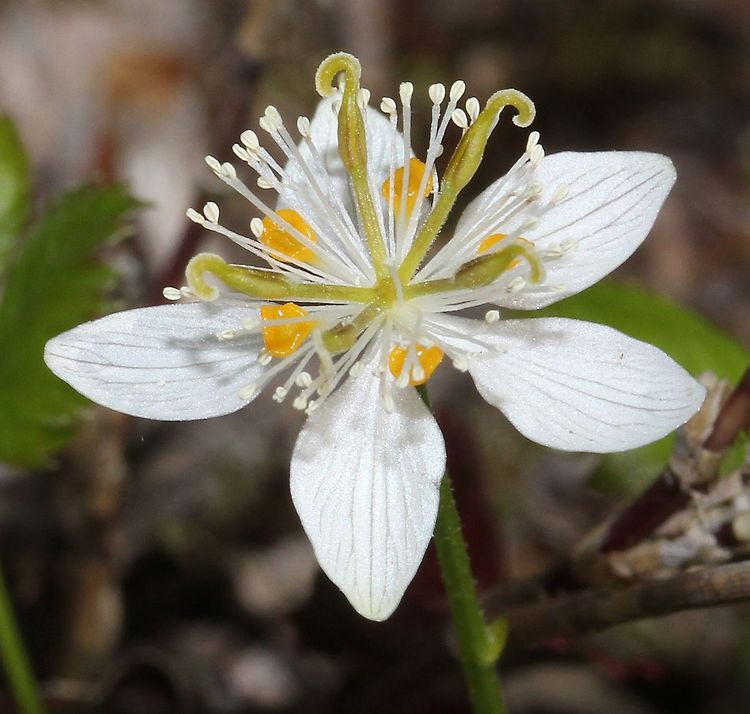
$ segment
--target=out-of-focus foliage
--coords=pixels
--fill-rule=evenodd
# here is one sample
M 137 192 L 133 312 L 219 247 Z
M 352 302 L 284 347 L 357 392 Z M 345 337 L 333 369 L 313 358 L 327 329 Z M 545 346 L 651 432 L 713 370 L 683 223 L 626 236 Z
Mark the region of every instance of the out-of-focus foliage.
M 38 466 L 44 464 L 48 454 L 61 447 L 72 434 L 73 419 L 86 400 L 52 374 L 43 362 L 44 345 L 49 338 L 103 311 L 103 295 L 113 276 L 113 271 L 93 256 L 98 246 L 122 232 L 123 216 L 138 204 L 122 187 L 86 187 L 70 192 L 49 209 L 25 236 L 18 235 L 27 214 L 28 180 L 25 157 L 17 141 L 12 125 L 6 121 L 2 125 L 3 145 L 11 148 L 16 156 L 0 153 L 3 174 L 0 183 L 0 207 L 4 216 L 0 241 L 7 236 L 6 262 L 0 268 L 6 276 L 0 309 L 0 461 L 22 466 Z
M 733 338 L 711 324 L 699 315 L 661 296 L 644 291 L 634 286 L 605 281 L 539 312 L 543 315 L 561 316 L 607 324 L 633 337 L 655 345 L 667 353 L 694 375 L 710 371 L 733 382 L 737 381 L 746 367 L 750 357 L 747 349 Z M 598 475 L 604 484 L 629 490 L 653 479 L 665 464 L 672 449 L 675 437 L 669 436 L 654 443 L 635 450 L 607 456 Z
M 1 278 L 7 255 L 11 248 L 13 240 L 20 232 L 28 218 L 30 185 L 27 156 L 22 146 L 14 124 L 8 117 L 0 116 L 0 278 Z M 0 283 L 0 295 L 2 290 Z

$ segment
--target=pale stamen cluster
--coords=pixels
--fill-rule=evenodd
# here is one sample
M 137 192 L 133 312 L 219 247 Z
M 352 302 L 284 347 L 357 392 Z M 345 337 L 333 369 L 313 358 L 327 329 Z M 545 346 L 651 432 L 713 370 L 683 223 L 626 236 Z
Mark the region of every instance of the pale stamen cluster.
M 268 264 L 266 268 L 246 268 L 259 280 L 283 275 L 288 296 L 266 298 L 246 291 L 222 296 L 222 300 L 239 301 L 253 310 L 288 300 L 307 306 L 301 316 L 255 319 L 217 336 L 221 341 L 254 334 L 266 336 L 269 329 L 293 326 L 309 329 L 309 338 L 287 355 L 273 355 L 264 347 L 257 358 L 267 368 L 261 379 L 241 389 L 240 397 L 249 400 L 283 373 L 290 372 L 284 382 L 274 390 L 273 399 L 282 403 L 295 387 L 299 390 L 293 401 L 294 407 L 309 413 L 317 409 L 347 374 L 356 375 L 361 369 L 363 355 L 374 349 L 381 378 L 381 398 L 386 409 L 393 408 L 392 387 L 404 388 L 429 378 L 417 351 L 437 348 L 450 358 L 456 368 L 465 372 L 474 353 L 494 349 L 473 334 L 455 333 L 429 316 L 491 303 L 500 290 L 515 292 L 526 286 L 531 266 L 517 259 L 485 285 L 460 284 L 456 276 L 481 255 L 496 252 L 481 246 L 499 225 L 510 224 L 521 215 L 525 218 L 511 233 L 497 236 L 499 247 L 528 243 L 528 255 L 535 253 L 523 234 L 537 225 L 546 210 L 565 197 L 565 187 L 559 187 L 545 204 L 541 200 L 545 188 L 535 179 L 535 171 L 544 155 L 537 132 L 531 133 L 525 151 L 500 184 L 479 221 L 438 250 L 411 275 L 399 274 L 430 216 L 444 197 L 435 162 L 443 154 L 445 134 L 451 122 L 463 130 L 462 142 L 483 115 L 478 99 L 471 97 L 459 108 L 466 84 L 457 80 L 447 91 L 443 84 L 430 85 L 428 95 L 432 105 L 428 147 L 418 182 L 412 181 L 412 83 L 401 83 L 399 90 L 400 110 L 396 101 L 386 96 L 379 105 L 390 125 L 390 145 L 387 155 L 387 182 L 377 187 L 374 169 L 368 164 L 364 181 L 358 185 L 348 166 L 358 210 L 369 201 L 376 207 L 375 224 L 363 227 L 361 211 L 349 211 L 314 139 L 311 120 L 300 116 L 296 123 L 298 139 L 293 138 L 275 107 L 269 106 L 258 123 L 286 159 L 283 166 L 263 147 L 255 131 L 244 131 L 232 151 L 257 174 L 257 187 L 277 193 L 279 205 L 293 207 L 314 232 L 314 241 L 238 177 L 234 166 L 209 156 L 205 161 L 217 176 L 250 202 L 262 215 L 309 252 L 311 261 L 285 254 L 264 238 L 267 221 L 253 218 L 249 237 L 222 226 L 217 205 L 209 201 L 201 213 L 190 208 L 188 217 L 208 230 L 228 238 Z M 201 290 L 191 283 L 190 287 L 164 289 L 167 299 L 213 299 L 218 293 L 212 288 Z M 330 349 L 329 334 L 348 325 L 356 326 L 356 335 L 341 349 Z M 373 116 L 368 110 L 369 90 L 356 88 L 356 101 L 365 131 Z M 340 87 L 328 105 L 337 116 L 341 135 L 346 93 Z M 406 350 L 400 373 L 389 379 L 389 360 L 395 347 Z M 381 235 L 385 265 L 378 265 L 372 245 L 372 231 Z M 564 253 L 570 246 L 560 246 L 542 256 L 551 259 Z M 315 356 L 319 361 L 318 375 L 313 377 L 307 367 Z M 383 273 L 392 296 L 385 299 L 378 291 L 384 284 Z M 499 319 L 499 312 L 491 309 L 485 317 L 489 324 Z M 366 290 L 366 297 L 347 294 L 347 288 Z M 320 286 L 322 292 L 302 291 L 299 286 Z M 324 291 L 332 286 L 343 288 L 332 295 Z M 368 243 L 362 235 L 369 228 Z

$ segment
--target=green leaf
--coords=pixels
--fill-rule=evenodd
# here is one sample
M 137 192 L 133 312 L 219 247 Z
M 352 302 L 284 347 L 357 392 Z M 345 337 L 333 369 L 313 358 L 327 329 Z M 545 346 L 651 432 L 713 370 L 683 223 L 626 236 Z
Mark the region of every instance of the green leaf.
M 3 272 L 6 260 L 28 218 L 30 201 L 30 183 L 27 157 L 14 124 L 8 116 L 0 116 L 0 276 Z
M 583 292 L 542 310 L 535 312 L 534 316 L 551 316 L 566 317 L 605 324 L 633 337 L 659 347 L 695 376 L 708 370 L 736 384 L 747 366 L 750 354 L 743 345 L 711 324 L 701 316 L 663 297 L 632 286 L 605 280 Z M 672 435 L 641 448 L 607 456 L 595 478 L 599 483 L 613 488 L 630 490 L 649 482 L 666 464 L 674 443 Z M 529 313 L 516 312 L 515 316 L 528 317 Z
M 25 239 L 8 275 L 5 293 L 0 308 L 0 461 L 25 466 L 39 466 L 44 464 L 49 453 L 63 446 L 72 434 L 75 417 L 86 400 L 50 372 L 43 361 L 44 345 L 49 338 L 101 313 L 104 307 L 102 296 L 113 277 L 112 271 L 94 257 L 94 251 L 101 244 L 122 231 L 124 215 L 139 204 L 120 187 L 88 187 L 68 193 L 42 218 Z

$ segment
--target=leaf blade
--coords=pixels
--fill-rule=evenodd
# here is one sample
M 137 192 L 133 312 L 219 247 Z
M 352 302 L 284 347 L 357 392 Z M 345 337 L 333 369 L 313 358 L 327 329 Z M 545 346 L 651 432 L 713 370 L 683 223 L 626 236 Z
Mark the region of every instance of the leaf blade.
M 49 371 L 43 361 L 43 347 L 49 338 L 101 313 L 104 308 L 102 297 L 114 276 L 112 270 L 94 257 L 95 249 L 119 233 L 123 226 L 123 217 L 139 204 L 122 187 L 86 187 L 67 194 L 48 211 L 26 237 L 9 273 L 0 311 L 0 460 L 17 465 L 33 467 L 44 465 L 49 453 L 62 447 L 72 435 L 76 415 L 87 401 Z

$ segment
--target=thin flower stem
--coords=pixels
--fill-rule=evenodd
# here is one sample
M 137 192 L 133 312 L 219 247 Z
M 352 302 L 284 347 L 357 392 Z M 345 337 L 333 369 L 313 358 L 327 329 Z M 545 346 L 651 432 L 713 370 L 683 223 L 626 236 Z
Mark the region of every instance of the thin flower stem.
M 440 504 L 434 534 L 441 571 L 448 598 L 462 666 L 471 701 L 475 714 L 507 714 L 506 708 L 496 665 L 505 642 L 505 620 L 498 620 L 487 626 L 478 597 L 449 475 L 446 470 L 441 485 Z M 427 406 L 431 408 L 426 388 L 422 385 L 417 390 Z
M 43 704 L 36 679 L 27 656 L 13 611 L 3 574 L 0 567 L 0 651 L 4 664 L 8 681 L 13 693 L 20 714 L 45 714 L 46 710 Z

